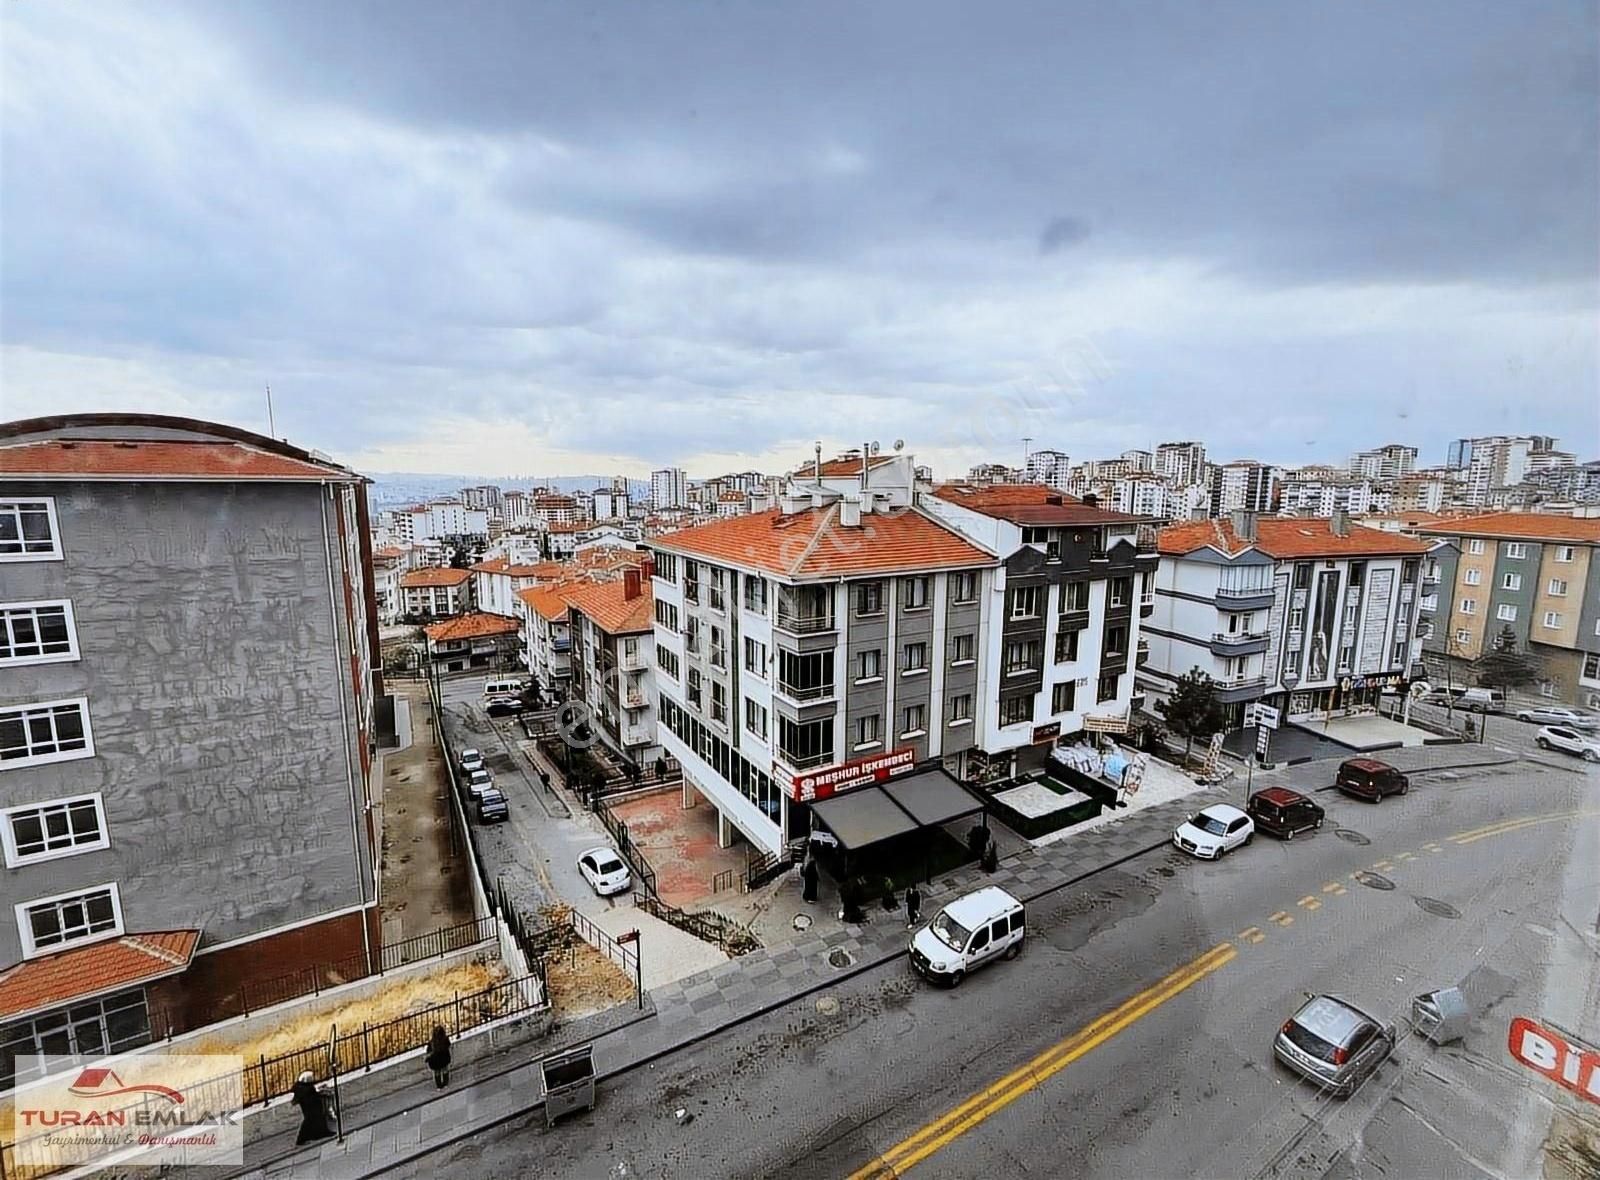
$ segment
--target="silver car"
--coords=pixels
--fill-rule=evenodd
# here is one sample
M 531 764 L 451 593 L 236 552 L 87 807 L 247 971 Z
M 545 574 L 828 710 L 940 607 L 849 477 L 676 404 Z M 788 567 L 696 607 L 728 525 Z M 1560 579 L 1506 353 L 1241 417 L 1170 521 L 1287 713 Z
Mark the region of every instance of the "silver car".
M 1584 730 L 1593 730 L 1600 726 L 1600 719 L 1580 711 L 1558 706 L 1541 706 L 1518 710 L 1515 714 L 1517 720 L 1545 725 L 1555 725 Z
M 1274 1043 L 1274 1057 L 1294 1071 L 1340 1097 L 1348 1097 L 1392 1054 L 1396 1041 L 1396 1029 L 1346 1001 L 1331 995 L 1312 996 L 1282 1027 Z

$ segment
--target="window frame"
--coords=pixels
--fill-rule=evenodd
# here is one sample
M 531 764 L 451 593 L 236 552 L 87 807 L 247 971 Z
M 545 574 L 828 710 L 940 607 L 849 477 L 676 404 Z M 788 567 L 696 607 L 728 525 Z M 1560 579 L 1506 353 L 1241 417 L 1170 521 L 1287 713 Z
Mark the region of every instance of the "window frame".
M 901 676 L 917 676 L 927 674 L 930 668 L 928 657 L 928 643 L 924 640 L 913 640 L 902 645 L 901 654 L 902 655 L 900 672 Z M 909 662 L 915 649 L 920 649 L 920 663 L 913 664 Z
M 864 648 L 856 652 L 856 667 L 853 682 L 857 684 L 877 683 L 883 680 L 883 653 L 881 648 Z M 864 665 L 870 655 L 874 667 L 869 673 L 865 670 Z
M 98 942 L 121 936 L 126 933 L 125 921 L 117 882 L 111 881 L 48 896 L 31 899 L 15 904 L 13 908 L 24 959 L 32 959 L 76 946 Z M 81 899 L 108 892 L 110 896 L 115 919 L 114 928 L 50 943 L 42 947 L 37 945 L 29 916 L 31 910 L 56 903 Z
M 951 666 L 956 667 L 969 665 L 976 663 L 976 636 L 972 632 L 953 634 L 950 638 L 951 650 Z M 966 654 L 961 654 L 961 646 L 964 642 L 967 648 Z
M 1482 570 L 1475 568 L 1468 568 L 1463 575 L 1463 584 L 1467 586 L 1479 586 L 1482 582 Z
M 74 610 L 70 599 L 46 599 L 28 601 L 0 602 L 0 629 L 9 632 L 11 613 L 32 612 L 35 634 L 39 634 L 38 618 L 40 609 L 61 608 L 66 626 L 68 652 L 21 656 L 0 656 L 0 667 L 13 667 L 77 661 L 81 658 Z M 43 640 L 37 640 L 41 648 Z
M 1508 571 L 1503 574 L 1501 588 L 1505 590 L 1516 591 L 1521 591 L 1522 574 Z
M 917 611 L 931 609 L 932 603 L 932 591 L 930 578 L 926 575 L 914 575 L 901 578 L 902 611 Z
M 1058 683 L 1052 686 L 1052 715 L 1058 715 L 1075 711 L 1076 707 L 1076 681 L 1069 680 Z M 1067 699 L 1064 705 L 1059 705 L 1059 699 L 1064 689 Z
M 1526 555 L 1526 544 L 1523 542 L 1507 542 L 1506 547 L 1505 556 L 1509 559 L 1518 560 L 1525 559 Z
M 904 739 L 924 736 L 927 731 L 927 704 L 919 702 L 902 707 L 902 726 L 900 737 Z M 919 715 L 916 724 L 911 723 L 911 715 L 914 711 Z
M 946 725 L 953 726 L 972 723 L 973 694 L 969 692 L 952 695 L 950 699 L 950 718 Z
M 88 698 L 81 696 L 43 701 L 27 702 L 0 708 L 0 722 L 10 715 L 56 709 L 62 706 L 76 705 L 82 723 L 84 745 L 82 749 L 63 752 L 59 751 L 39 756 L 29 755 L 12 759 L 0 759 L 0 772 L 27 767 L 77 760 L 96 756 Z M 28 724 L 25 719 L 23 723 L 25 732 Z
M 1467 541 L 1467 554 L 1475 556 L 1485 554 L 1485 546 L 1483 538 L 1469 538 Z
M 110 847 L 103 792 L 92 792 L 7 807 L 0 810 L 0 848 L 6 868 L 16 868 L 105 849 Z M 14 817 L 58 807 L 65 809 L 90 800 L 94 806 L 99 836 L 92 842 L 73 845 L 69 847 L 24 854 L 18 849 L 14 827 Z
M 1516 604 L 1508 603 L 1501 603 L 1497 605 L 1496 616 L 1496 621 L 1509 622 L 1515 622 L 1517 615 L 1517 608 Z
M 881 715 L 877 713 L 861 714 L 855 718 L 853 749 L 859 750 L 881 745 L 883 740 Z M 872 732 L 869 736 L 866 731 L 868 721 Z
M 1561 578 L 1551 577 L 1547 584 L 1547 595 L 1551 597 L 1567 597 L 1570 586 L 1569 581 Z M 1560 589 L 1555 588 L 1559 585 Z
M 1044 588 L 1037 585 L 1023 585 L 1012 588 L 1010 592 L 1010 603 L 1007 617 L 1011 620 L 1029 620 L 1041 617 L 1041 601 L 1044 596 L 1040 591 Z
M 1563 620 L 1564 616 L 1559 612 L 1547 610 L 1544 615 L 1542 625 L 1544 629 L 1554 630 L 1558 630 L 1564 625 Z
M 51 548 L 50 552 L 16 553 L 0 552 L 0 563 L 40 561 L 58 561 L 64 559 L 62 541 L 54 496 L 7 496 L 0 499 L 0 517 L 10 512 L 15 516 L 18 532 L 17 545 L 25 544 L 22 529 L 22 504 L 43 504 L 49 525 Z M 0 540 L 0 545 L 8 544 Z
M 978 601 L 978 575 L 976 570 L 955 571 L 949 575 L 949 590 L 951 603 L 955 605 L 967 605 Z

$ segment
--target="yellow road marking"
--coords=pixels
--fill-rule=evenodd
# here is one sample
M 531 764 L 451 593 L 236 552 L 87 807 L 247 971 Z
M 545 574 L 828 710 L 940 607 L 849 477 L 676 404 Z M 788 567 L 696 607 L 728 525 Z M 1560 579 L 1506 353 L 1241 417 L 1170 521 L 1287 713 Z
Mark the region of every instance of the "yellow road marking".
M 1298 905 L 1308 910 L 1314 910 L 1319 909 L 1322 903 L 1314 895 L 1308 895 L 1299 900 Z
M 1399 853 L 1397 859 L 1402 862 L 1411 860 L 1416 858 L 1416 853 L 1408 851 Z
M 1534 816 L 1505 821 L 1455 834 L 1448 837 L 1450 841 L 1459 845 L 1541 824 L 1600 815 L 1600 810 L 1585 810 L 1542 816 Z
M 1293 923 L 1293 917 L 1284 911 L 1279 911 L 1270 916 L 1270 920 L 1281 926 L 1287 926 Z
M 1386 859 L 1374 863 L 1373 868 L 1379 871 L 1388 871 L 1393 869 L 1393 862 Z
M 1433 852 L 1440 851 L 1442 846 L 1434 842 L 1428 842 L 1423 845 L 1423 847 L 1426 851 Z
M 1238 953 L 1232 943 L 1222 943 L 1008 1074 L 871 1161 L 867 1166 L 852 1174 L 850 1180 L 885 1180 L 900 1176 L 1023 1095 L 1035 1089 L 1059 1071 L 1231 961 Z
M 1322 892 L 1335 895 L 1342 895 L 1347 892 L 1346 887 L 1338 882 L 1327 882 L 1322 887 Z
M 1238 937 L 1243 940 L 1253 944 L 1259 943 L 1264 940 L 1265 936 L 1263 932 L 1258 927 L 1252 926 L 1240 932 Z

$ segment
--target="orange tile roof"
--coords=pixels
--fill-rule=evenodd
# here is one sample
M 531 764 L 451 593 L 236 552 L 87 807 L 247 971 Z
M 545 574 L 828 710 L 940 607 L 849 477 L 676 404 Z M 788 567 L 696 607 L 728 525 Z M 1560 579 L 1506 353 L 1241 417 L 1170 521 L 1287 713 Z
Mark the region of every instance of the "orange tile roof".
M 1457 536 L 1505 537 L 1541 540 L 1600 543 L 1600 517 L 1572 517 L 1543 513 L 1495 513 L 1444 520 L 1422 527 L 1418 530 L 1432 535 Z
M 565 618 L 568 608 L 568 597 L 574 587 L 571 583 L 558 583 L 527 588 L 518 592 L 518 598 L 546 620 L 554 622 Z
M 397 559 L 406 555 L 408 549 L 398 546 L 384 546 L 374 549 L 373 554 L 374 559 Z
M 400 582 L 401 588 L 445 587 L 461 585 L 471 577 L 468 570 L 443 567 L 430 567 L 411 571 L 402 575 Z
M 28 478 L 63 479 L 146 479 L 336 481 L 355 481 L 362 477 L 337 465 L 307 462 L 237 441 L 76 439 L 21 441 L 0 445 L 0 475 Z
M 481 572 L 490 573 L 507 572 L 510 562 L 504 557 L 493 557 L 468 567 L 470 572 Z
M 651 631 L 653 626 L 653 595 L 649 584 L 642 585 L 639 594 L 630 600 L 625 597 L 627 587 L 623 579 L 575 585 L 564 596 L 572 609 L 581 612 L 607 633 L 615 635 Z
M 844 456 L 822 461 L 821 466 L 821 478 L 832 478 L 858 476 L 862 469 L 862 461 L 860 455 Z M 817 466 L 814 458 L 801 464 L 793 470 L 792 475 L 797 478 L 815 478 Z M 869 469 L 892 461 L 893 455 L 879 455 L 869 458 Z
M 1412 555 L 1427 552 L 1427 546 L 1413 538 L 1351 524 L 1345 536 L 1333 534 L 1330 520 L 1321 518 L 1267 517 L 1256 520 L 1257 538 L 1253 545 L 1259 552 L 1278 559 L 1290 559 L 1321 556 L 1338 557 L 1369 555 Z M 1235 533 L 1230 521 L 1216 519 L 1187 522 L 1160 530 L 1158 534 L 1158 551 L 1167 555 L 1183 555 L 1210 546 L 1233 557 L 1253 546 Z
M 1086 504 L 1079 498 L 1044 484 L 994 484 L 946 483 L 937 487 L 934 493 L 938 498 L 982 514 L 1014 523 L 1039 526 L 1135 523 L 1147 518 Z
M 0 970 L 0 1018 L 9 1019 L 101 993 L 135 985 L 178 973 L 188 967 L 202 934 L 197 928 L 166 931 L 135 933 L 59 951 Z
M 954 568 L 997 564 L 995 557 L 962 538 L 958 533 L 914 509 L 863 514 L 859 528 L 839 525 L 837 504 L 786 515 L 777 510 L 726 518 L 661 536 L 652 543 L 667 550 L 760 569 L 795 578 Z
M 516 633 L 519 629 L 518 620 L 507 616 L 483 612 L 474 612 L 427 625 L 423 629 L 430 642 L 438 643 Z

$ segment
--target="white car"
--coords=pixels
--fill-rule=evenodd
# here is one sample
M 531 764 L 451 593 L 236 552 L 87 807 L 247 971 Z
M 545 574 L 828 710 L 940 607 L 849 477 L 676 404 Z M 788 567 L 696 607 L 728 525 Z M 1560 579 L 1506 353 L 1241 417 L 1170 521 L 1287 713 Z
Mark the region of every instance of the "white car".
M 598 895 L 604 897 L 624 892 L 632 888 L 631 876 L 626 864 L 614 850 L 608 847 L 598 847 L 583 852 L 578 859 L 578 867 L 585 878 Z
M 1244 811 L 1230 805 L 1218 804 L 1207 807 L 1190 817 L 1173 833 L 1172 842 L 1182 851 L 1202 859 L 1218 859 L 1225 853 L 1237 847 L 1248 844 L 1253 839 L 1254 823 Z
M 495 789 L 492 776 L 487 769 L 481 766 L 466 773 L 466 788 L 470 798 L 475 799 L 486 791 Z
M 1555 749 L 1578 755 L 1590 762 L 1600 762 L 1600 738 L 1563 726 L 1546 726 L 1537 731 L 1536 742 L 1544 750 Z
M 484 768 L 484 760 L 480 751 L 475 748 L 465 748 L 459 754 L 459 765 L 461 770 L 468 773 Z
M 1595 716 L 1564 707 L 1554 706 L 1542 706 L 1518 710 L 1515 715 L 1517 720 L 1545 725 L 1552 725 L 1591 731 L 1600 725 L 1600 721 Z

